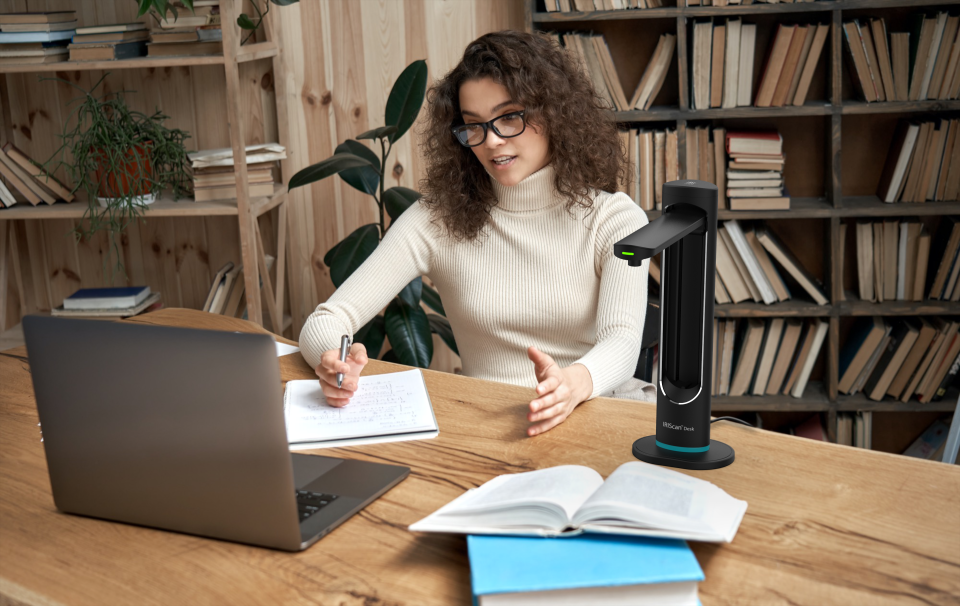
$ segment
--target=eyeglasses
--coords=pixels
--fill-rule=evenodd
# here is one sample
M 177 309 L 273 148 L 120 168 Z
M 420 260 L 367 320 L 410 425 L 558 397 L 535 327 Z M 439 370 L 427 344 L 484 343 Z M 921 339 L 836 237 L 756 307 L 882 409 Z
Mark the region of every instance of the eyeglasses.
M 483 123 L 477 123 L 465 124 L 452 127 L 452 131 L 463 147 L 474 147 L 484 143 L 489 128 L 492 128 L 496 135 L 502 138 L 510 138 L 515 137 L 523 133 L 525 129 L 524 109 L 503 115 Z

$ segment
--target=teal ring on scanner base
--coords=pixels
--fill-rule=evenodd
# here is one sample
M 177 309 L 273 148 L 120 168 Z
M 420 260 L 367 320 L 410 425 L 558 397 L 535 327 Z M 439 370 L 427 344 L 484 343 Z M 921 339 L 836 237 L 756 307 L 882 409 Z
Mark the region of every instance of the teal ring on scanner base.
M 633 455 L 638 459 L 645 462 L 659 465 L 692 470 L 706 470 L 722 468 L 734 462 L 735 454 L 733 448 L 722 442 L 710 439 L 708 450 L 700 452 L 683 452 L 659 447 L 655 434 L 638 439 L 634 443 L 632 449 Z
M 687 447 L 680 447 L 667 445 L 658 441 L 655 441 L 656 445 L 661 448 L 678 452 L 689 453 L 694 453 L 705 452 L 709 450 L 710 446 L 709 444 L 704 447 L 693 448 Z

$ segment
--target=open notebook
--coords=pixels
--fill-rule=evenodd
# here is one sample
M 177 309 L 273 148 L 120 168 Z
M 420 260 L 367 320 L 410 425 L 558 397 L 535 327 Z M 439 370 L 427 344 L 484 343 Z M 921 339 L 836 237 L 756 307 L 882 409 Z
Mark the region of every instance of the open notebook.
M 287 382 L 284 398 L 284 410 L 288 440 L 291 450 L 299 450 L 429 438 L 435 437 L 440 433 L 421 371 L 416 369 L 402 372 L 360 377 L 356 393 L 347 406 L 339 408 L 328 405 L 317 380 L 296 380 Z

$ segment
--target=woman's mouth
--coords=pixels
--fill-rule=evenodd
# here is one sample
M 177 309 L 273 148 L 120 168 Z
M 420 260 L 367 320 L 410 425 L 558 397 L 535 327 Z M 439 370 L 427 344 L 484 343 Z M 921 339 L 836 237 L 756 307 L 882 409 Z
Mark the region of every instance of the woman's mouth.
M 515 161 L 517 157 L 515 156 L 509 156 L 503 155 L 495 157 L 491 160 L 495 167 L 499 169 L 503 169 L 508 167 L 512 165 Z

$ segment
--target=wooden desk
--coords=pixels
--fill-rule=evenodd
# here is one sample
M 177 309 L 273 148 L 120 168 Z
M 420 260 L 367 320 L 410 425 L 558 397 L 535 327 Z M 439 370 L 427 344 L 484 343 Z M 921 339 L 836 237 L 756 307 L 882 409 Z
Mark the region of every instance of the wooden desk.
M 563 464 L 584 464 L 606 475 L 629 459 L 632 440 L 655 431 L 653 405 L 600 398 L 580 406 L 566 423 L 540 437 L 526 438 L 525 412 L 532 390 L 428 371 L 424 373 L 441 429 L 438 439 L 323 451 L 328 454 L 411 466 L 411 476 L 306 552 L 291 554 L 62 514 L 54 510 L 41 442 L 25 350 L 0 353 L 0 604 L 231 604 L 445 605 L 470 603 L 469 570 L 463 535 L 416 535 L 405 528 L 472 487 L 499 475 Z M 703 604 L 943 604 L 960 602 L 960 467 L 799 439 L 724 422 L 714 425 L 715 436 L 736 448 L 737 462 L 722 470 L 686 473 L 710 480 L 750 506 L 732 545 L 692 544 L 707 579 L 699 586 Z M 136 318 L 136 322 L 263 332 L 254 324 L 187 310 L 165 310 Z M 280 359 L 283 380 L 314 376 L 298 354 Z M 369 374 L 399 370 L 394 364 L 370 362 Z

